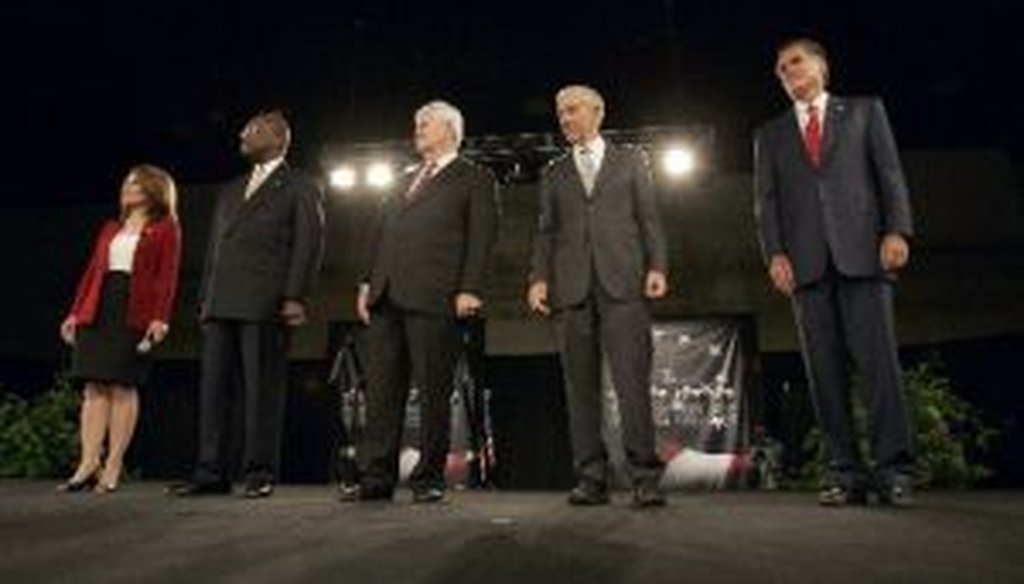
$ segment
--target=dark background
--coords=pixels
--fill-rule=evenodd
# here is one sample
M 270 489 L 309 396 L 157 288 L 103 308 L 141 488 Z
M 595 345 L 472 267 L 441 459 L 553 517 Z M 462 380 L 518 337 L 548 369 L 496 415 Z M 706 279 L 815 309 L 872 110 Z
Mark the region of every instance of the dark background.
M 719 136 L 718 154 L 724 167 L 749 167 L 749 133 L 756 124 L 787 105 L 772 73 L 775 43 L 789 35 L 809 33 L 824 40 L 831 50 L 835 92 L 878 93 L 885 98 L 903 148 L 995 147 L 1011 152 L 1021 168 L 1019 98 L 1024 50 L 1019 38 L 1024 12 L 1019 3 L 982 0 L 967 3 L 867 2 L 828 3 L 635 1 L 629 2 L 403 2 L 380 0 L 307 5 L 297 2 L 229 2 L 69 3 L 16 1 L 0 7 L 0 50 L 4 56 L 2 125 L 4 178 L 1 194 L 3 203 L 100 201 L 113 198 L 125 167 L 142 159 L 163 164 L 184 184 L 219 180 L 242 168 L 235 154 L 235 135 L 251 111 L 266 106 L 283 106 L 294 122 L 297 138 L 294 158 L 315 171 L 324 141 L 363 141 L 406 137 L 411 110 L 428 99 L 441 96 L 459 105 L 467 116 L 469 134 L 552 130 L 551 95 L 566 81 L 587 81 L 607 93 L 610 127 L 695 122 L 712 123 Z

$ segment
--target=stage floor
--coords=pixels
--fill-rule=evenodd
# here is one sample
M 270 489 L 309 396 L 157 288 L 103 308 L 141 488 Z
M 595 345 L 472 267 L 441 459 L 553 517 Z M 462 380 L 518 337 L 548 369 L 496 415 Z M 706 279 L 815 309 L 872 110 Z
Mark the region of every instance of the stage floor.
M 163 483 L 133 483 L 111 497 L 54 495 L 52 482 L 0 482 L 0 582 L 20 582 L 231 582 L 462 583 L 485 584 L 700 582 L 1024 582 L 1024 492 L 924 493 L 916 509 L 896 511 L 873 508 L 833 510 L 817 508 L 812 493 L 710 493 L 673 495 L 668 508 L 641 512 L 630 510 L 621 494 L 613 506 L 594 509 L 568 508 L 561 493 L 456 492 L 441 506 L 413 506 L 404 491 L 394 504 L 337 504 L 329 487 L 285 486 L 271 499 L 251 502 L 237 497 L 179 500 L 163 497 Z

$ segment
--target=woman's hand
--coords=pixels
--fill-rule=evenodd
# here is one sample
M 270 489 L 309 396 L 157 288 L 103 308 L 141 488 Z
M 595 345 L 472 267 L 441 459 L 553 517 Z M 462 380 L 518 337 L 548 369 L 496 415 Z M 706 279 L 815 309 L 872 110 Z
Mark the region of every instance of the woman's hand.
M 146 332 L 145 338 L 149 339 L 154 345 L 162 343 L 169 331 L 169 326 L 167 323 L 160 321 L 152 321 L 149 325 Z
M 74 317 L 70 316 L 63 321 L 60 327 L 60 335 L 63 341 L 68 345 L 74 345 L 76 328 L 77 328 L 77 323 Z

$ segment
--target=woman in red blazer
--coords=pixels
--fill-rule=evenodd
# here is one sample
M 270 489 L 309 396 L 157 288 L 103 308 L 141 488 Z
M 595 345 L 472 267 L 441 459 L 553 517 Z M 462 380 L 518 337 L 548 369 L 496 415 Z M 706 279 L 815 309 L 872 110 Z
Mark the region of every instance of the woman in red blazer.
M 131 169 L 120 191 L 120 219 L 107 221 L 99 232 L 87 267 L 81 278 L 71 310 L 61 327 L 61 337 L 73 347 L 72 377 L 84 383 L 84 397 L 81 412 L 81 453 L 78 468 L 70 479 L 58 488 L 65 492 L 83 492 L 94 488 L 98 492 L 114 492 L 122 473 L 123 458 L 133 435 L 139 412 L 138 387 L 144 385 L 149 368 L 151 350 L 166 338 L 177 286 L 180 256 L 180 231 L 176 216 L 176 187 L 167 171 L 151 165 L 140 165 Z M 106 460 L 100 460 L 105 438 L 107 442 Z

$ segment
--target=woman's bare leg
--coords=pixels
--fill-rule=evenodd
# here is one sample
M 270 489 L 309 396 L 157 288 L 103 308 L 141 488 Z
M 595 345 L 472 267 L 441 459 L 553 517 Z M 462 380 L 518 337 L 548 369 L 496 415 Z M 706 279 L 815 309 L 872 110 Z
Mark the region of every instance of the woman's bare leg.
M 139 409 L 139 397 L 136 388 L 130 386 L 114 385 L 111 389 L 111 410 L 108 443 L 108 451 L 101 479 L 101 488 L 111 489 L 116 488 L 122 473 L 124 456 L 131 442 L 138 419 Z
M 80 414 L 80 462 L 70 481 L 75 483 L 84 481 L 94 474 L 100 467 L 104 439 L 107 433 L 111 409 L 111 393 L 108 387 L 99 383 L 90 382 L 85 385 L 83 399 Z

